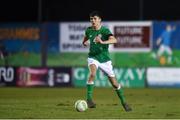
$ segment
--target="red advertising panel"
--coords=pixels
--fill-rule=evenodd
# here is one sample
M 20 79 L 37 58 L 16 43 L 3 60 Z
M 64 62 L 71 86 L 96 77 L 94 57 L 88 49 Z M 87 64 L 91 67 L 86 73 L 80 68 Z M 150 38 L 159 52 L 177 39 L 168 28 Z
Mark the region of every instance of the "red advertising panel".
M 113 46 L 116 48 L 143 48 L 150 47 L 150 42 L 149 40 L 150 36 L 149 32 L 150 34 L 150 28 L 148 27 L 130 26 L 115 26 L 114 28 L 115 36 L 117 39 L 118 43 Z
M 17 86 L 45 86 L 47 85 L 47 81 L 48 69 L 44 68 L 35 68 L 25 67 L 21 67 L 17 69 L 17 81 L 16 79 Z
M 49 87 L 58 86 L 71 86 L 71 68 L 69 67 L 53 67 L 49 68 L 33 67 L 19 67 L 21 68 L 17 68 L 17 75 L 16 82 L 17 86 L 21 86 L 25 87 L 32 86 L 51 86 Z
M 114 43 L 112 49 L 113 51 L 134 52 L 147 52 L 151 50 L 151 39 L 152 23 L 150 22 L 111 22 L 113 23 L 109 23 L 109 25 L 113 33 L 117 40 L 117 42 L 115 45 Z

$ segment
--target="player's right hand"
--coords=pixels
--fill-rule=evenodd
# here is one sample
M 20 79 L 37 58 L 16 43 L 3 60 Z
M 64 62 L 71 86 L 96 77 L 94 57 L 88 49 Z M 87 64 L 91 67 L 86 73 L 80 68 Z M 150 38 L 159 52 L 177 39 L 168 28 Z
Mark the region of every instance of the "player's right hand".
M 82 43 L 84 46 L 88 46 L 88 38 L 86 37 L 85 36 Z
M 88 46 L 88 41 L 84 41 L 82 44 L 85 46 Z

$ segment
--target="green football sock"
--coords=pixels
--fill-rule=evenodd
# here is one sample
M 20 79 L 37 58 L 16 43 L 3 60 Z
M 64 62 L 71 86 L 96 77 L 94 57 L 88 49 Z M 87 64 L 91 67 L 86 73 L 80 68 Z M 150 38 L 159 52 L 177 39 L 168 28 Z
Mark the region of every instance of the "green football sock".
M 116 92 L 121 102 L 121 104 L 125 104 L 125 99 L 123 89 L 121 88 L 122 89 L 117 89 Z
M 87 100 L 92 100 L 92 97 L 94 84 L 87 84 Z

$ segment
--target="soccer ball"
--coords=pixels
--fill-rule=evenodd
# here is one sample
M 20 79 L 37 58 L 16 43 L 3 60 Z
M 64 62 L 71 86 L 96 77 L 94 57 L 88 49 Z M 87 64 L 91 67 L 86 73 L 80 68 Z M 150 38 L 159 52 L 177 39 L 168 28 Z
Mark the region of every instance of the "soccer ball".
M 87 102 L 84 100 L 77 100 L 75 103 L 75 108 L 78 112 L 82 112 L 87 110 L 88 108 Z
M 165 65 L 166 64 L 166 60 L 165 56 L 161 56 L 159 61 L 160 61 L 161 66 L 162 65 Z

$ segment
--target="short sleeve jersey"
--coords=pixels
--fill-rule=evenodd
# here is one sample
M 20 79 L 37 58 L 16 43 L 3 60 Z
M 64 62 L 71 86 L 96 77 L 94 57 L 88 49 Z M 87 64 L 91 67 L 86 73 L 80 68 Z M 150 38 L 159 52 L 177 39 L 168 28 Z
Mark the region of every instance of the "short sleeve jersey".
M 170 44 L 170 42 L 172 31 L 167 32 L 169 31 L 164 31 L 161 36 L 163 40 L 162 44 L 163 43 L 165 45 L 169 46 Z
M 108 40 L 109 36 L 113 35 L 112 34 L 109 29 L 103 26 L 100 26 L 102 27 L 98 30 L 93 29 L 92 27 L 88 27 L 85 32 L 85 35 L 90 42 L 90 47 L 88 56 L 89 58 L 93 58 L 97 60 L 101 63 L 106 62 L 110 60 L 111 60 L 109 55 L 109 51 L 108 50 L 109 46 L 108 44 L 104 44 L 96 43 L 95 41 L 95 37 L 99 36 L 103 41 L 104 41 Z

